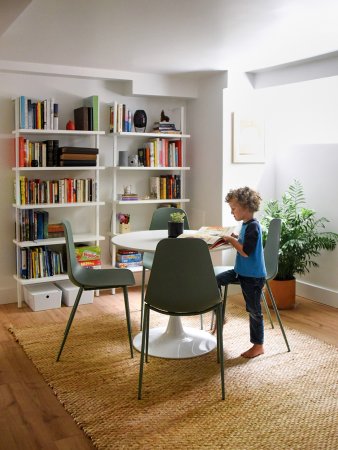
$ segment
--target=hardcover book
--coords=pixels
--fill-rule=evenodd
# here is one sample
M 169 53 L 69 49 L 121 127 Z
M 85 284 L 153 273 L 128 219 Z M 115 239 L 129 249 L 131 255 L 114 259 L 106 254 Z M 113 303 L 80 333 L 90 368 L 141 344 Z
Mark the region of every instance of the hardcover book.
M 216 248 L 217 247 L 230 245 L 225 237 L 225 236 L 229 236 L 237 230 L 236 226 L 223 227 L 219 226 L 205 226 L 196 231 L 198 233 L 190 234 L 182 234 L 177 238 L 198 238 L 204 240 L 208 245 L 210 249 Z

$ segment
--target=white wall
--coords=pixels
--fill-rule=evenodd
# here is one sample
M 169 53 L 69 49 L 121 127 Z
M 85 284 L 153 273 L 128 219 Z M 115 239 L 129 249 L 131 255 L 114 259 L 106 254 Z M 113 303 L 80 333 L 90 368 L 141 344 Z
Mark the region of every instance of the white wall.
M 294 178 L 298 179 L 303 185 L 308 207 L 316 210 L 319 217 L 324 216 L 330 220 L 326 230 L 338 232 L 338 220 L 336 207 L 338 192 L 337 170 L 338 166 L 338 129 L 337 125 L 338 109 L 338 77 L 325 78 L 256 90 L 252 88 L 244 74 L 230 74 L 228 87 L 224 95 L 224 116 L 225 132 L 224 147 L 225 151 L 224 174 L 226 179 L 225 192 L 230 187 L 246 184 L 259 189 L 265 201 L 280 197 Z M 232 111 L 239 112 L 243 110 L 264 115 L 266 128 L 266 164 L 231 164 L 231 128 L 230 115 Z M 297 278 L 297 293 L 326 304 L 338 307 L 338 248 L 331 252 L 323 252 L 317 260 L 321 267 L 312 269 L 308 275 Z
M 191 94 L 191 90 L 194 83 L 190 83 L 186 91 L 183 87 L 188 85 L 183 78 L 181 89 L 176 81 L 171 91 L 172 77 L 167 84 L 164 77 L 150 77 L 151 83 L 144 74 L 140 77 L 146 84 L 150 97 L 140 96 L 124 96 L 129 90 L 130 80 L 120 81 L 69 76 L 61 76 L 21 73 L 0 73 L 0 175 L 1 179 L 0 204 L 1 219 L 0 226 L 0 246 L 2 256 L 0 260 L 0 303 L 16 302 L 16 284 L 13 278 L 15 271 L 15 248 L 12 242 L 14 235 L 13 181 L 14 176 L 11 169 L 14 165 L 14 146 L 12 132 L 14 125 L 14 106 L 11 99 L 23 95 L 29 98 L 38 99 L 54 97 L 59 104 L 59 128 L 64 129 L 68 120 L 73 119 L 73 109 L 82 105 L 82 98 L 95 94 L 99 95 L 101 103 L 100 111 L 101 129 L 108 131 L 108 104 L 114 101 L 127 104 L 132 110 L 145 109 L 148 117 L 148 126 L 151 131 L 153 121 L 159 120 L 162 108 L 170 117 L 179 106 L 186 106 L 187 101 L 183 98 L 166 97 L 171 94 L 175 94 L 179 91 L 187 96 Z M 101 217 L 100 233 L 106 236 L 106 241 L 101 243 L 104 263 L 110 263 L 110 241 L 108 233 L 110 229 L 112 188 L 112 168 L 108 168 L 101 173 L 101 200 L 106 201 L 106 205 L 101 207 Z M 134 205 L 132 213 L 132 228 L 148 228 L 150 219 L 151 208 Z M 73 211 L 58 210 L 56 207 L 54 213 L 71 215 L 78 228 L 74 231 L 88 231 L 86 221 L 93 219 L 87 216 L 83 217 L 83 208 L 66 208 Z M 112 139 L 109 135 L 100 137 L 100 165 L 112 166 Z M 140 92 L 142 88 L 142 84 L 139 80 L 134 90 Z M 134 145 L 137 151 L 137 144 L 129 141 L 129 148 L 131 153 Z M 132 182 L 136 184 L 142 182 L 137 176 Z M 158 96 L 162 85 L 163 97 Z M 134 81 L 138 78 L 134 74 Z M 130 184 L 128 179 L 125 184 Z

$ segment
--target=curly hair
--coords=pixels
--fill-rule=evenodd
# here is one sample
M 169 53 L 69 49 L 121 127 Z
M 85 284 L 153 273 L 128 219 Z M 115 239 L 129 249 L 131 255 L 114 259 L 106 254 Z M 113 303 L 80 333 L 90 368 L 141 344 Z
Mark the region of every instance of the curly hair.
M 261 200 L 259 193 L 246 186 L 245 187 L 232 190 L 230 190 L 226 196 L 225 200 L 227 203 L 234 200 L 243 207 L 247 208 L 251 212 L 255 212 L 259 210 L 260 203 L 262 199 Z

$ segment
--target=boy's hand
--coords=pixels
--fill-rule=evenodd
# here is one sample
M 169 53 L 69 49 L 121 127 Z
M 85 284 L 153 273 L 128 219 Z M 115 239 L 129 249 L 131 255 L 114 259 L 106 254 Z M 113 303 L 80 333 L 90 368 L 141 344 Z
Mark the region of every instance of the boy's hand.
M 234 233 L 232 233 L 231 236 L 237 239 L 238 238 L 238 234 Z

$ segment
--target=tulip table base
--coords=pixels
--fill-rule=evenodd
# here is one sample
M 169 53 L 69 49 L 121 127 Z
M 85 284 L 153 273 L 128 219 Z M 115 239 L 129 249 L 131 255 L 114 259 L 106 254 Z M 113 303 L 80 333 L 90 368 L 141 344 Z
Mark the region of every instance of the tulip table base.
M 172 359 L 176 359 L 196 357 L 202 355 L 211 351 L 217 347 L 216 337 L 205 331 L 189 327 L 183 327 L 180 316 L 170 316 L 167 327 L 150 328 L 149 333 L 149 337 L 148 354 L 152 356 Z M 142 339 L 142 331 L 134 337 L 133 343 L 136 350 L 141 351 Z

